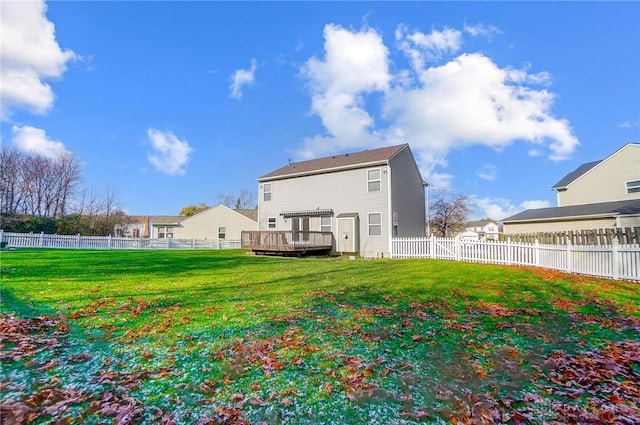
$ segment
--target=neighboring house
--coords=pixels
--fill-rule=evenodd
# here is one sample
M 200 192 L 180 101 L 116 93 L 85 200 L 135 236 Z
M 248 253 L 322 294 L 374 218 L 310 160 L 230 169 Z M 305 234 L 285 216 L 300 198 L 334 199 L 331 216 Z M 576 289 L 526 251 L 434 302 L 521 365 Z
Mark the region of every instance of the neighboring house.
M 257 209 L 241 209 L 235 210 L 220 204 L 192 216 L 150 216 L 151 238 L 199 239 L 208 240 L 228 240 L 239 241 L 242 230 L 257 230 Z
M 568 174 L 551 188 L 557 192 L 557 207 L 563 207 L 573 205 L 581 205 L 617 201 L 640 199 L 640 143 L 629 143 L 603 160 L 587 163 L 580 166 L 575 170 Z
M 331 248 L 334 252 L 351 253 L 372 257 L 387 257 L 391 253 L 391 237 L 425 236 L 425 185 L 408 144 L 394 146 L 292 163 L 258 178 L 259 188 L 258 227 L 259 231 L 290 231 L 297 235 L 309 232 L 328 232 L 332 235 Z
M 150 237 L 153 238 L 163 239 L 164 238 L 174 238 L 174 233 L 175 229 L 179 226 L 180 221 L 186 218 L 185 216 L 152 216 L 150 221 L 151 229 Z
M 183 217 L 173 229 L 173 237 L 180 239 L 189 239 L 226 240 L 239 241 L 243 230 L 257 230 L 257 209 L 232 209 L 222 204 L 220 204 L 189 217 Z
M 149 238 L 150 233 L 151 221 L 151 216 L 128 216 L 127 224 L 119 225 L 115 226 L 114 232 L 115 236 L 121 237 L 142 238 Z
M 474 234 L 476 239 L 481 240 L 498 240 L 501 228 L 501 226 L 495 221 L 488 219 L 483 219 L 481 220 L 471 221 L 467 223 L 466 230 L 465 232 L 461 234 L 461 237 L 474 238 Z
M 503 220 L 505 235 L 510 234 L 567 231 L 633 227 L 640 227 L 640 143 L 629 143 L 603 160 L 583 164 L 560 180 L 552 189 L 557 192 L 558 207 L 526 210 Z

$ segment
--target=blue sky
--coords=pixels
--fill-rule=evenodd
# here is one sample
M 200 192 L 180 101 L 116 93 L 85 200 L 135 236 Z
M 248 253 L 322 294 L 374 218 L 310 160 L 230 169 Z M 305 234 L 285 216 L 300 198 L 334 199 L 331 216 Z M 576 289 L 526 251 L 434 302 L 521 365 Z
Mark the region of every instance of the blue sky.
M 66 150 L 81 158 L 84 186 L 97 193 L 114 190 L 122 208 L 132 215 L 175 215 L 186 204 L 217 203 L 219 195 L 257 190 L 256 178 L 291 161 L 409 142 L 425 179 L 435 188 L 443 188 L 473 197 L 477 216 L 500 219 L 527 208 L 556 206 L 551 186 L 582 163 L 602 159 L 627 143 L 640 141 L 640 2 L 48 2 L 1 2 L 2 143 L 50 156 Z

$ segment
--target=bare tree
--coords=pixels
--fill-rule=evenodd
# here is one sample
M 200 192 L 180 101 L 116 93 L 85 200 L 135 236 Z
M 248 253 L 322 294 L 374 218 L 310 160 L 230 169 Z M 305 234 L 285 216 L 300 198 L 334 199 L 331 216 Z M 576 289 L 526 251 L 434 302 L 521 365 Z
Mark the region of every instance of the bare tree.
M 222 194 L 223 193 L 218 194 L 218 198 L 219 202 L 231 208 L 238 209 L 252 209 L 256 207 L 256 194 L 243 189 L 238 195 Z
M 438 236 L 451 236 L 457 233 L 466 226 L 469 216 L 473 211 L 471 200 L 468 196 L 445 191 L 441 191 L 435 194 L 434 200 L 429 207 L 430 227 L 434 234 Z
M 21 190 L 21 170 L 23 159 L 23 155 L 15 149 L 3 146 L 0 152 L 0 212 L 4 214 L 17 214 L 21 207 L 23 193 Z
M 49 158 L 38 155 L 22 153 L 13 148 L 3 146 L 0 152 L 1 165 L 0 172 L 0 194 L 1 212 L 7 214 L 26 214 L 36 216 L 57 218 L 64 217 L 67 201 L 75 192 L 80 181 L 80 167 L 79 162 L 71 153 L 66 153 L 56 158 Z

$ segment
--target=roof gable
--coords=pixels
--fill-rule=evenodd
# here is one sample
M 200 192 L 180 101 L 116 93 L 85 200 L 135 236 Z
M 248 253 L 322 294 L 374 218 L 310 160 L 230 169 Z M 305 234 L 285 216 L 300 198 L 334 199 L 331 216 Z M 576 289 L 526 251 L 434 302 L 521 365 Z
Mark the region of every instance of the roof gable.
M 632 146 L 638 147 L 640 144 L 636 143 L 628 143 L 604 159 L 587 163 L 582 164 L 576 169 L 564 177 L 551 188 L 557 190 L 563 189 L 576 180 L 582 176 L 587 173 L 600 164 L 608 160 L 618 154 L 622 151 Z
M 233 209 L 221 203 L 216 205 L 198 213 L 191 216 L 185 217 L 180 222 L 187 222 L 191 220 L 195 219 L 199 217 L 215 213 L 216 210 L 227 210 L 238 214 L 254 221 L 257 221 L 257 210 L 250 210 L 246 209 L 240 210 Z M 251 212 L 254 212 L 252 216 Z
M 398 145 L 352 153 L 336 155 L 310 160 L 292 163 L 273 171 L 258 178 L 259 181 L 291 177 L 303 175 L 334 171 L 351 168 L 355 168 L 372 164 L 387 162 L 402 150 L 408 148 L 408 144 Z

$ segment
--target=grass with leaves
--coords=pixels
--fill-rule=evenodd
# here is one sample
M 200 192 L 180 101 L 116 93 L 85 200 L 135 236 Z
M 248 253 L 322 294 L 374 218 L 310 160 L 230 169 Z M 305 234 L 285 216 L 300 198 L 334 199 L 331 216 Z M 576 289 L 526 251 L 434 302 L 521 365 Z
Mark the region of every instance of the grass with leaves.
M 1 252 L 1 413 L 3 423 L 236 424 L 358 424 L 603 422 L 634 423 L 640 416 L 640 286 L 632 283 L 588 278 L 537 269 L 429 260 L 351 260 L 343 258 L 301 258 L 254 257 L 243 251 L 86 251 L 18 250 Z

